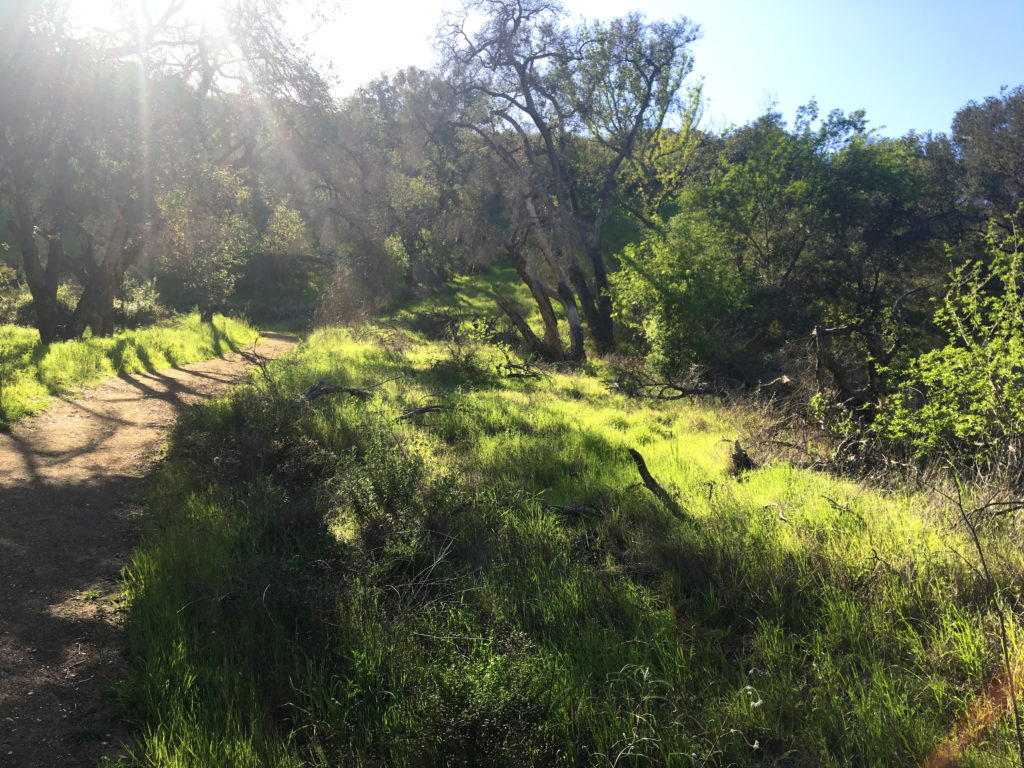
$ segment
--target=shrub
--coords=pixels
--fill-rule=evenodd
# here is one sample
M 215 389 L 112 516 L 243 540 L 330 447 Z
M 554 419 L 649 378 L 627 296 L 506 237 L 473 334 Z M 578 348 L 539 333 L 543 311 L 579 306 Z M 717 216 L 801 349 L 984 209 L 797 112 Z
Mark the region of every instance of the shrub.
M 122 284 L 115 299 L 115 324 L 120 327 L 134 329 L 154 324 L 168 315 L 167 309 L 161 304 L 155 279 L 141 282 L 129 277 Z
M 952 272 L 948 292 L 935 314 L 936 324 L 947 334 L 948 344 L 914 358 L 905 371 L 897 372 L 898 388 L 881 413 L 878 425 L 880 435 L 918 457 L 932 457 L 955 451 L 970 460 L 985 463 L 1009 457 L 1023 447 L 1020 440 L 1024 434 L 1024 295 L 1024 253 L 1021 248 L 1024 240 L 1017 232 L 1001 240 L 993 227 L 988 236 L 991 263 L 972 262 Z
M 629 246 L 620 255 L 622 269 L 611 278 L 620 319 L 628 326 L 641 332 L 649 348 L 649 361 L 658 372 L 670 376 L 677 376 L 695 362 L 706 362 L 719 353 L 724 335 L 724 324 L 746 305 L 747 291 L 738 268 L 728 257 L 720 239 L 708 225 L 687 214 L 681 214 L 672 219 L 664 231 L 635 246 Z
M 23 311 L 23 307 L 30 303 L 31 299 L 26 289 L 19 284 L 16 271 L 0 261 L 0 325 L 16 323 L 19 313 Z

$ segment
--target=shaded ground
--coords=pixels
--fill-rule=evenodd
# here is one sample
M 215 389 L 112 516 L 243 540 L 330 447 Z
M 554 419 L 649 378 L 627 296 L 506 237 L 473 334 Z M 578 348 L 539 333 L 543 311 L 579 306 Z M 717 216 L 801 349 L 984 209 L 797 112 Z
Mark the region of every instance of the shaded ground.
M 116 757 L 129 735 L 114 717 L 113 702 L 104 694 L 120 673 L 122 662 L 119 620 L 119 574 L 140 535 L 129 504 L 147 472 L 160 455 L 163 437 L 180 409 L 226 391 L 244 372 L 249 362 L 240 354 L 164 371 L 125 375 L 83 392 L 78 399 L 58 403 L 40 416 L 18 422 L 9 434 L 0 434 L 0 767 L 94 766 L 105 756 Z M 294 345 L 295 339 L 267 333 L 256 351 L 266 357 L 275 358 Z

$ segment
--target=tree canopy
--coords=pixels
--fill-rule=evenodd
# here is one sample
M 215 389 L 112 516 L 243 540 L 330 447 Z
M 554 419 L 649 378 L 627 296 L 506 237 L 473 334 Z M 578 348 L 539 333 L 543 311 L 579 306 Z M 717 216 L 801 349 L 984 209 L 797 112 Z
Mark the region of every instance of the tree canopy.
M 147 4 L 119 29 L 87 37 L 69 25 L 66 3 L 33 2 L 6 9 L 3 40 L 0 146 L 0 235 L 15 273 L 6 285 L 26 284 L 36 325 L 45 341 L 113 330 L 115 296 L 128 275 L 144 281 L 157 274 L 166 300 L 210 314 L 254 271 L 317 270 L 321 319 L 348 320 L 379 310 L 395 298 L 504 261 L 514 269 L 535 303 L 534 321 L 497 289 L 494 298 L 522 338 L 525 354 L 556 361 L 624 350 L 641 352 L 665 374 L 676 375 L 698 363 L 744 379 L 753 360 L 766 360 L 806 342 L 816 348 L 820 380 L 858 408 L 885 400 L 893 386 L 888 372 L 905 356 L 934 348 L 944 337 L 929 303 L 945 294 L 947 271 L 995 259 L 983 236 L 990 219 L 1010 234 L 1020 222 L 1024 86 L 968 104 L 956 114 L 950 135 L 880 136 L 862 111 L 821 113 L 812 101 L 789 123 L 772 110 L 748 124 L 714 132 L 702 124 L 702 84 L 691 77 L 700 27 L 690 19 L 649 20 L 634 12 L 606 21 L 575 20 L 549 0 L 470 0 L 443 20 L 437 34 L 438 66 L 382 76 L 343 99 L 333 98 L 330 81 L 285 33 L 283 7 L 269 0 L 219 3 L 205 24 L 189 0 Z

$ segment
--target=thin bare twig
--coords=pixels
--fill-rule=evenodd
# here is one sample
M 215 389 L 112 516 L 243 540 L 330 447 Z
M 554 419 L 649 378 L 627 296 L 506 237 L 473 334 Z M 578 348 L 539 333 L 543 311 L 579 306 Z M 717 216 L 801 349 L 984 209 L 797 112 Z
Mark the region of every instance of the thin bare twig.
M 1022 732 L 1021 719 L 1014 678 L 1010 658 L 1010 643 L 1006 623 L 1005 613 L 1000 602 L 998 586 L 992 576 L 976 529 L 964 505 L 963 484 L 958 474 L 954 473 L 957 496 L 954 503 L 979 555 L 981 565 L 999 621 L 1003 660 L 1013 709 L 1015 731 L 1021 768 L 1024 768 L 1024 732 Z

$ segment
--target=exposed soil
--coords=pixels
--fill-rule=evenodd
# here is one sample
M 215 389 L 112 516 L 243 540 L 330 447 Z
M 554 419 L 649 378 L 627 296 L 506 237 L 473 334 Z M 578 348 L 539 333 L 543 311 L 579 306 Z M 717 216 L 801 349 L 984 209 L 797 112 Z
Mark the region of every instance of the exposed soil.
M 121 376 L 55 405 L 41 415 L 17 423 L 9 434 L 0 434 L 0 765 L 4 768 L 50 768 L 54 766 L 95 766 L 105 755 L 115 760 L 132 734 L 117 719 L 109 689 L 123 671 L 119 576 L 141 534 L 131 501 L 161 453 L 164 435 L 181 409 L 223 393 L 242 376 L 249 362 L 241 353 L 169 370 Z M 267 358 L 277 357 L 296 343 L 289 337 L 266 333 L 255 351 Z

